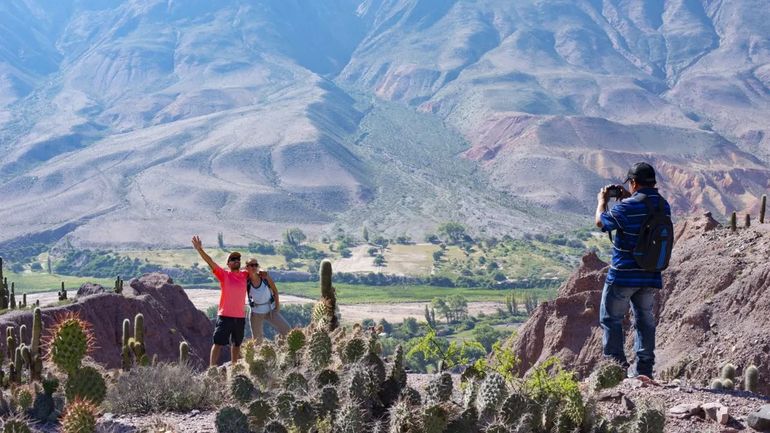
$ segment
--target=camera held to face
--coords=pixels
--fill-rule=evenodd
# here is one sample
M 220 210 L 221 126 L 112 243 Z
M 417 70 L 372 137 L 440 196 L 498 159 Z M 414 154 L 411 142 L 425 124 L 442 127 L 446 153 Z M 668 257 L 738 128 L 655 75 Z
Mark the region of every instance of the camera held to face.
M 622 187 L 619 185 L 611 185 L 606 188 L 606 197 L 609 198 L 620 198 L 624 195 L 624 191 Z

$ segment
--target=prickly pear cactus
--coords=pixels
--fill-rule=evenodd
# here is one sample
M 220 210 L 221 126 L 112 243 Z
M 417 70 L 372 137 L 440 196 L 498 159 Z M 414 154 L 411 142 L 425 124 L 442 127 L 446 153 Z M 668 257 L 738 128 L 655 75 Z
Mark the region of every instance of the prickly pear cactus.
M 365 423 L 366 425 L 365 414 L 358 402 L 348 400 L 340 409 L 337 414 L 335 425 L 336 427 L 335 432 L 340 433 L 360 433 L 365 431 Z
M 316 417 L 316 412 L 311 402 L 305 399 L 298 399 L 292 406 L 292 416 L 294 425 L 302 432 L 306 432 L 315 423 Z
M 448 401 L 451 399 L 453 388 L 453 383 L 451 375 L 447 372 L 443 372 L 430 380 L 426 389 L 428 402 L 439 403 Z
M 621 383 L 624 379 L 626 375 L 625 369 L 618 363 L 611 361 L 604 361 L 598 365 L 589 378 L 590 388 L 595 392 L 614 387 Z
M 390 408 L 389 415 L 389 433 L 416 433 L 421 430 L 419 428 L 419 423 L 414 414 L 411 403 L 406 398 L 401 398 Z
M 232 377 L 230 384 L 230 388 L 231 394 L 235 400 L 243 404 L 248 403 L 251 399 L 255 389 L 254 385 L 248 377 L 244 375 L 239 374 Z
M 335 386 L 339 383 L 340 379 L 338 374 L 333 370 L 329 369 L 325 369 L 320 372 L 316 377 L 316 387 L 322 388 L 328 385 L 331 385 Z
M 480 414 L 485 415 L 489 415 L 495 413 L 497 409 L 504 401 L 508 393 L 504 378 L 499 373 L 490 373 L 484 380 L 480 386 L 477 397 L 477 408 Z
M 3 433 L 32 433 L 32 430 L 26 420 L 18 417 L 13 417 L 15 418 L 6 419 L 3 424 Z
M 49 356 L 56 366 L 68 374 L 72 374 L 80 365 L 83 358 L 93 347 L 93 337 L 90 329 L 90 325 L 74 313 L 69 313 L 59 319 L 53 328 L 49 345 Z
M 249 366 L 249 374 L 257 380 L 263 382 L 267 380 L 269 375 L 269 369 L 268 362 L 261 358 L 257 358 L 248 364 Z
M 340 406 L 340 402 L 337 390 L 332 386 L 325 386 L 321 391 L 319 397 L 319 402 L 317 408 L 318 415 L 322 417 L 333 416 Z
M 290 392 L 281 392 L 276 398 L 275 409 L 279 418 L 286 421 L 290 421 L 292 416 L 292 407 L 297 398 Z
M 352 338 L 346 343 L 342 346 L 342 353 L 340 354 L 340 358 L 344 363 L 349 364 L 356 362 L 363 357 L 366 352 L 366 343 L 363 339 L 359 338 Z
M 249 429 L 248 420 L 245 414 L 238 408 L 231 406 L 226 406 L 219 410 L 216 415 L 215 423 L 218 433 L 249 433 Z
M 251 425 L 258 428 L 264 426 L 267 422 L 274 414 L 271 403 L 269 401 L 262 399 L 256 399 L 250 403 L 248 407 L 248 418 Z
M 637 415 L 633 421 L 630 429 L 630 433 L 664 433 L 665 423 L 665 416 L 663 412 L 657 409 L 651 408 L 645 408 L 637 412 Z
M 98 406 L 104 400 L 106 393 L 106 384 L 104 379 L 100 372 L 93 367 L 86 366 L 78 369 L 72 374 L 68 378 L 65 385 L 65 394 L 68 400 L 72 400 L 78 398 L 89 401 Z
M 484 431 L 486 433 L 510 433 L 510 428 L 505 424 L 501 421 L 497 419 L 488 424 Z
M 276 364 L 277 358 L 277 354 L 274 347 L 269 343 L 263 343 L 259 348 L 258 353 L 259 357 L 267 362 L 270 367 Z
M 414 406 L 418 406 L 422 404 L 422 399 L 420 393 L 415 389 L 408 386 L 403 389 L 400 396 L 404 398 L 408 401 Z
M 278 420 L 273 420 L 265 425 L 264 433 L 288 433 L 288 429 Z
M 406 386 L 407 378 L 405 367 L 404 355 L 402 346 L 398 345 L 395 350 L 394 359 L 390 374 L 390 378 L 399 385 L 399 390 L 404 388 Z
M 529 398 L 522 394 L 515 392 L 505 399 L 500 409 L 500 414 L 502 421 L 509 425 L 516 425 L 523 416 L 530 411 L 531 407 L 534 403 Z
M 448 422 L 448 414 L 446 409 L 440 404 L 430 404 L 424 408 L 422 416 L 422 431 L 425 433 L 442 433 L 447 426 Z
M 308 346 L 308 350 L 307 353 L 309 358 L 310 364 L 313 368 L 320 369 L 328 366 L 332 358 L 332 342 L 329 336 L 326 332 L 319 330 L 312 333 Z
M 306 341 L 305 335 L 302 330 L 298 328 L 293 328 L 288 334 L 286 340 L 289 353 L 293 355 L 300 351 L 305 345 Z
M 300 372 L 294 371 L 287 375 L 283 382 L 283 389 L 294 392 L 306 392 L 308 389 L 308 382 L 306 378 Z
M 61 421 L 61 429 L 62 433 L 94 433 L 96 429 L 97 409 L 92 403 L 87 401 L 77 399 L 68 403 L 64 414 Z

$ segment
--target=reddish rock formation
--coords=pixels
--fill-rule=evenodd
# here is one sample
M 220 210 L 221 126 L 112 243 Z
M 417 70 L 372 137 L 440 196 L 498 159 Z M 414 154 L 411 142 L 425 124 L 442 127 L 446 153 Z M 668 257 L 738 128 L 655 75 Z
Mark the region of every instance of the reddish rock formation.
M 737 365 L 739 377 L 748 365 L 756 364 L 760 371 L 759 392 L 770 395 L 770 307 L 770 260 L 770 224 L 741 228 L 736 234 L 720 226 L 708 215 L 679 221 L 676 228 L 677 240 L 669 269 L 664 274 L 664 288 L 660 293 L 657 311 L 658 315 L 656 376 L 675 373 L 686 374 L 699 381 L 706 381 L 718 374 L 718 369 L 727 361 Z M 553 355 L 559 356 L 565 364 L 583 374 L 587 374 L 601 357 L 601 330 L 598 325 L 598 307 L 605 273 L 604 264 L 593 254 L 584 256 L 582 265 L 560 289 L 556 300 L 541 304 L 530 319 L 521 328 L 513 348 L 522 361 L 522 373 Z M 628 329 L 626 353 L 632 358 L 632 329 Z M 742 378 L 738 377 L 737 386 L 742 385 Z
M 108 292 L 86 296 L 79 296 L 73 304 L 43 309 L 44 340 L 56 317 L 67 312 L 78 312 L 82 318 L 92 324 L 97 348 L 90 355 L 95 361 L 111 368 L 120 368 L 121 339 L 123 319 L 130 318 L 133 326 L 133 318 L 138 312 L 144 315 L 146 348 L 150 356 L 157 354 L 160 361 L 178 361 L 178 348 L 181 341 L 186 340 L 190 346 L 190 360 L 200 367 L 207 365 L 213 327 L 204 313 L 196 309 L 180 286 L 174 284 L 170 277 L 164 274 L 152 273 L 130 281 L 130 287 L 125 287 L 122 295 Z M 31 330 L 32 315 L 30 311 L 14 311 L 0 316 L 0 331 L 4 337 L 6 327 L 11 326 L 17 327 L 23 323 Z M 4 348 L 5 343 L 4 338 L 0 345 Z

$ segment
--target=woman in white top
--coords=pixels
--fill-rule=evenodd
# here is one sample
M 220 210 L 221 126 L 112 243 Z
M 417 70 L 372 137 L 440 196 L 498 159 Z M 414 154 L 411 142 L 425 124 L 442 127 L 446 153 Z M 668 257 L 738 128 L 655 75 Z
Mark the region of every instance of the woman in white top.
M 280 313 L 280 305 L 278 292 L 274 282 L 267 272 L 260 269 L 257 259 L 252 258 L 247 261 L 246 268 L 249 274 L 248 284 L 247 284 L 250 309 L 250 323 L 252 331 L 252 337 L 259 345 L 263 339 L 263 325 L 265 321 L 271 324 L 279 334 L 286 335 L 290 329 L 290 325 Z

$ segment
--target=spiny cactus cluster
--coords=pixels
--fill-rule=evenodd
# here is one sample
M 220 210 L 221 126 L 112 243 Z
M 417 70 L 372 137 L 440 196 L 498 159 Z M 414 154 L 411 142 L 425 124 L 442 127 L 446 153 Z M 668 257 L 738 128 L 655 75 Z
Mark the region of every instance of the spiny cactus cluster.
M 129 319 L 124 319 L 122 326 L 121 366 L 124 371 L 129 371 L 134 364 L 145 366 L 150 365 L 150 359 L 146 352 L 144 340 L 144 317 L 142 313 L 137 313 L 134 319 L 134 328 L 133 337 L 131 334 L 131 324 Z
M 736 388 L 737 384 L 736 380 L 737 374 L 737 367 L 731 363 L 727 363 L 720 369 L 720 376 L 711 380 L 710 384 L 710 388 L 716 390 L 732 390 Z M 749 365 L 744 371 L 743 386 L 746 391 L 752 392 L 756 392 L 759 379 L 759 371 L 757 367 L 753 365 Z

